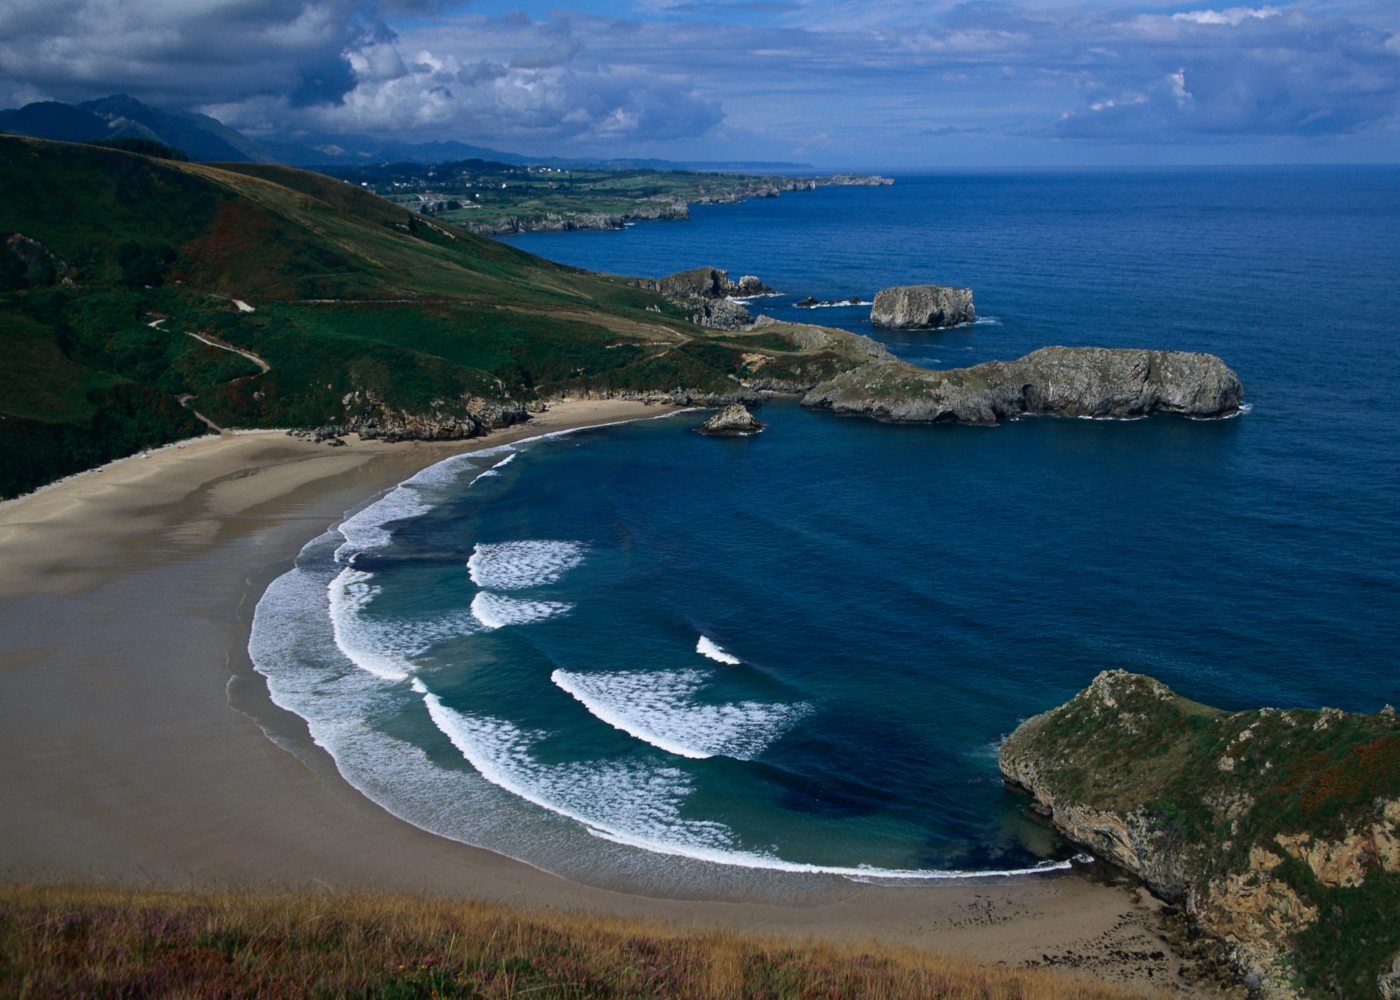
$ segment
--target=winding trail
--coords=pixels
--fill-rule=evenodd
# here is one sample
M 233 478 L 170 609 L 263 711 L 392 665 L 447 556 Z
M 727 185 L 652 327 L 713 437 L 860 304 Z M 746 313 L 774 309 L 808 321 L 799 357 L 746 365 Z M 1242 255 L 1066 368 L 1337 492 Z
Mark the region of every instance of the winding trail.
M 192 331 L 186 331 L 186 335 L 195 339 L 209 346 L 231 352 L 239 355 L 256 365 L 260 370 L 259 374 L 265 374 L 271 370 L 270 364 L 257 354 L 236 347 L 226 342 L 211 336 Z
M 257 366 L 259 370 L 257 375 L 242 378 L 258 377 L 269 372 L 272 366 L 260 356 L 254 353 L 237 347 L 216 337 L 192 331 L 185 331 L 186 335 L 208 346 L 237 354 Z M 224 428 L 190 405 L 195 395 L 191 393 L 183 393 L 176 397 L 177 401 L 214 432 L 221 435 L 227 433 Z M 160 317 L 146 324 L 151 329 L 164 332 L 161 325 L 167 322 L 167 317 Z M 241 300 L 233 300 L 240 313 L 252 313 L 254 309 Z

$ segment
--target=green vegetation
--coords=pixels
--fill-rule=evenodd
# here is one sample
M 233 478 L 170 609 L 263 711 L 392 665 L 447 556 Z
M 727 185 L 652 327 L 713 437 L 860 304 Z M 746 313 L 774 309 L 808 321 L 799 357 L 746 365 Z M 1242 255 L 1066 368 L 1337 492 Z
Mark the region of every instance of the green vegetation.
M 1400 722 L 1392 709 L 1369 716 L 1327 709 L 1226 712 L 1179 697 L 1151 678 L 1111 671 L 1062 707 L 1026 723 L 1003 748 L 1003 769 L 1015 779 L 1022 775 L 1039 800 L 1053 803 L 1058 826 L 1101 822 L 1071 818 L 1076 809 L 1116 817 L 1132 830 L 1133 850 L 1149 883 L 1185 898 L 1188 907 L 1209 929 L 1280 952 L 1306 996 L 1374 997 L 1377 978 L 1400 952 Z M 1255 914 L 1261 899 L 1269 908 Z
M 0 352 L 0 496 L 14 495 L 71 472 L 203 430 L 197 413 L 222 427 L 308 427 L 374 421 L 381 427 L 417 421 L 469 433 L 521 415 L 533 400 L 581 391 L 620 393 L 734 393 L 764 354 L 764 378 L 818 380 L 843 362 L 830 343 L 811 351 L 777 327 L 755 334 L 722 333 L 691 325 L 682 306 L 629 281 L 556 265 L 395 205 L 345 181 L 281 166 L 244 164 L 215 167 L 154 158 L 125 150 L 0 136 Z M 263 359 L 266 373 L 235 350 Z
M 163 159 L 188 162 L 190 157 L 183 151 L 159 141 L 138 137 L 123 137 L 114 139 L 98 140 L 90 140 L 89 144 Z
M 630 220 L 687 218 L 690 203 L 729 203 L 752 197 L 773 197 L 782 193 L 830 183 L 888 183 L 876 178 L 800 178 L 681 171 L 574 169 L 540 166 L 516 166 L 476 159 L 430 165 L 403 163 L 323 168 L 326 173 L 431 217 L 457 224 L 478 233 L 497 234 L 542 229 L 615 228 Z
M 99 889 L 0 887 L 0 994 L 30 998 L 83 996 L 475 998 L 706 998 L 977 998 L 981 1000 L 1108 1000 L 1126 993 L 1041 972 L 990 967 L 908 950 L 799 943 L 722 931 L 694 931 L 613 918 L 545 912 L 529 913 L 486 904 L 383 897 L 215 895 L 201 896 Z

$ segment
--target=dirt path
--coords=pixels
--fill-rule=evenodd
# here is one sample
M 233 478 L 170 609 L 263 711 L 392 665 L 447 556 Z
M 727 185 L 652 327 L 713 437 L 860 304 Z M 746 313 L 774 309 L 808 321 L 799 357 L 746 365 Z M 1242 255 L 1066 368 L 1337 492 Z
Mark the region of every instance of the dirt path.
M 260 374 L 265 374 L 271 370 L 271 366 L 261 357 L 251 352 L 236 347 L 226 342 L 208 335 L 192 331 L 186 331 L 186 335 L 210 346 L 237 354 L 255 364 L 260 370 Z

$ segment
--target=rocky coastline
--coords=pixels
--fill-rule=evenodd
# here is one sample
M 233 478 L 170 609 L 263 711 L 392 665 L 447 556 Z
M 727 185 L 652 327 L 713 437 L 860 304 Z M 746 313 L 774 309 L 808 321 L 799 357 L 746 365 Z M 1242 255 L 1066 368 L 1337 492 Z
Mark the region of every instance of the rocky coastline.
M 1331 709 L 1224 711 L 1184 699 L 1153 678 L 1115 670 L 1102 673 L 1067 704 L 1023 722 L 1004 742 L 998 760 L 1007 783 L 1032 795 L 1035 809 L 1065 837 L 1138 877 L 1159 897 L 1181 907 L 1194 926 L 1214 940 L 1250 991 L 1269 998 L 1400 996 L 1400 720 L 1389 706 L 1370 716 Z
M 877 187 L 894 185 L 895 181 L 887 176 L 841 174 L 823 177 L 762 178 L 729 190 L 702 195 L 690 201 L 673 198 L 661 198 L 651 202 L 641 202 L 634 208 L 624 213 L 548 213 L 542 216 L 512 216 L 489 223 L 462 223 L 464 227 L 481 236 L 509 236 L 532 232 L 557 232 L 587 230 L 616 230 L 637 222 L 662 221 L 683 221 L 690 218 L 692 205 L 730 205 L 757 198 L 775 198 L 787 193 L 810 191 L 825 187 Z
M 1019 417 L 1039 415 L 1126 419 L 1167 412 L 1200 419 L 1228 417 L 1239 412 L 1244 391 L 1238 378 L 1219 358 L 1209 354 L 1129 349 L 1046 347 L 1013 361 L 991 361 L 966 368 L 937 371 L 923 369 L 889 358 L 872 360 L 813 387 L 804 397 L 802 405 L 898 423 L 956 423 L 988 426 Z
M 704 266 L 658 278 L 628 278 L 629 284 L 662 297 L 695 324 L 730 337 L 724 347 L 738 350 L 739 368 L 728 375 L 732 389 L 683 385 L 624 388 L 578 385 L 559 393 L 557 397 L 614 398 L 682 406 L 723 407 L 759 405 L 771 395 L 797 395 L 804 407 L 895 423 L 942 423 L 990 426 L 1029 415 L 1131 420 L 1163 412 L 1201 419 L 1224 418 L 1241 412 L 1243 389 L 1237 375 L 1213 354 L 1129 349 L 1046 347 L 1020 358 L 946 370 L 925 369 L 899 360 L 875 339 L 838 329 L 753 316 L 739 300 L 774 292 L 758 275 L 731 276 L 726 269 Z M 387 406 L 370 390 L 346 395 L 342 420 L 305 432 L 316 440 L 335 440 L 348 432 L 388 441 L 466 439 L 522 421 L 549 404 L 546 398 L 522 401 L 469 398 L 437 401 L 430 413 L 410 413 Z M 912 286 L 879 293 L 895 292 L 914 315 L 924 315 L 930 305 L 972 303 L 970 290 Z
M 748 329 L 754 322 L 753 314 L 735 299 L 771 294 L 772 290 L 758 276 L 746 275 L 732 281 L 726 270 L 710 267 L 700 267 L 658 279 L 635 279 L 632 284 L 661 295 L 685 310 L 691 322 L 703 327 L 733 331 Z

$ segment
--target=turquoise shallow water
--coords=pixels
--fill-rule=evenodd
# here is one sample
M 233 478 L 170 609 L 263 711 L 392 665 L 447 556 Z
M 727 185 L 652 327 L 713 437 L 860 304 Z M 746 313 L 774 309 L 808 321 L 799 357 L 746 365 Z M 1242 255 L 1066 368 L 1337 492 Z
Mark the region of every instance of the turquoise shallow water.
M 692 223 L 641 225 L 619 233 L 538 234 L 515 241 L 533 252 L 597 269 L 656 275 L 703 261 L 759 274 L 786 293 L 753 308 L 868 331 L 860 309 L 794 310 L 796 297 L 870 296 L 881 285 L 919 279 L 971 284 L 984 323 L 946 333 L 889 335 L 892 350 L 932 367 L 1017 355 L 1047 343 L 1138 345 L 1215 351 L 1240 373 L 1252 411 L 1228 422 L 1027 420 L 995 429 L 894 427 L 806 412 L 787 400 L 763 408 L 768 430 L 754 439 L 715 441 L 690 433 L 699 413 L 550 438 L 450 462 L 422 474 L 311 544 L 259 604 L 251 652 L 278 703 L 304 717 L 350 782 L 409 822 L 587 881 L 655 892 L 743 896 L 794 893 L 849 877 L 909 881 L 1054 864 L 1066 851 L 1020 817 L 1023 802 L 999 785 L 994 746 L 1020 719 L 1061 702 L 1107 666 L 1147 671 L 1193 697 L 1227 706 L 1328 704 L 1371 711 L 1400 698 L 1400 544 L 1396 537 L 1399 425 L 1390 386 L 1399 367 L 1400 175 L 1390 170 L 902 178 L 894 189 L 837 189 L 697 212 Z

